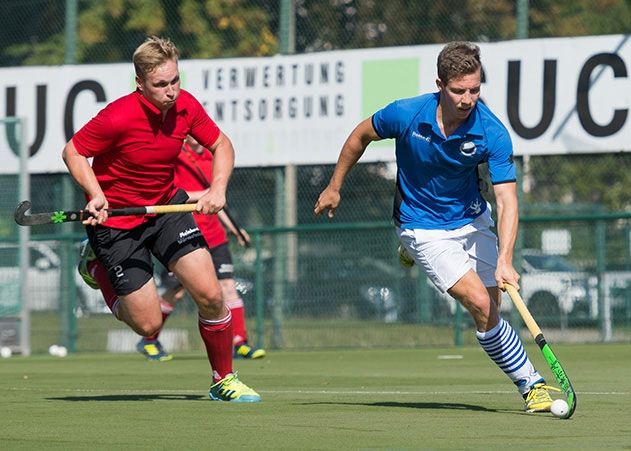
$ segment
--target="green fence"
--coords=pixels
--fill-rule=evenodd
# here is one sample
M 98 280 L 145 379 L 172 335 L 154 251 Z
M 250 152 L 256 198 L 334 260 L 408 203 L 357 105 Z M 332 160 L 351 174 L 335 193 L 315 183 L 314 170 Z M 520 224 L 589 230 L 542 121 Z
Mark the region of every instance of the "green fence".
M 255 245 L 247 250 L 232 242 L 236 276 L 245 302 L 251 341 L 273 349 L 310 349 L 346 347 L 445 346 L 474 343 L 473 324 L 452 299 L 436 291 L 416 268 L 405 269 L 400 266 L 395 252 L 397 244 L 392 226 L 386 222 L 309 224 L 292 227 L 266 227 L 250 228 Z M 521 229 L 521 244 L 517 256 L 520 262 L 522 294 L 533 314 L 551 340 L 558 342 L 631 341 L 631 265 L 629 255 L 629 239 L 631 231 L 631 214 L 607 214 L 523 217 Z M 86 287 L 76 273 L 77 244 L 83 234 L 37 235 L 31 247 L 33 267 L 29 270 L 32 352 L 44 352 L 52 343 L 63 343 L 72 351 L 131 351 L 136 337 L 109 313 L 98 293 Z M 179 304 L 166 326 L 177 350 L 202 349 L 197 332 L 195 306 L 189 298 Z M 566 255 L 548 254 L 540 252 L 547 233 L 570 240 L 571 246 Z M 502 304 L 503 315 L 516 325 L 521 322 L 506 297 Z M 5 262 L 9 255 L 7 246 L 0 248 L 0 261 Z
M 227 198 L 236 220 L 253 234 L 256 245 L 248 250 L 233 245 L 236 272 L 245 301 L 252 342 L 272 348 L 295 349 L 334 347 L 425 346 L 464 344 L 474 341 L 471 322 L 452 299 L 437 292 L 417 271 L 400 268 L 395 253 L 397 244 L 390 218 L 395 187 L 395 171 L 392 163 L 364 163 L 354 167 L 342 192 L 342 203 L 333 220 L 313 215 L 313 203 L 332 175 L 333 165 L 235 169 Z M 631 231 L 629 207 L 631 203 L 631 153 L 518 157 L 522 219 L 516 264 L 522 275 L 522 294 L 549 338 L 556 341 L 631 341 Z M 136 338 L 109 314 L 98 292 L 86 287 L 76 273 L 78 243 L 85 234 L 80 223 L 30 227 L 26 299 L 31 315 L 30 336 L 33 352 L 43 352 L 53 343 L 64 343 L 71 351 L 132 350 Z M 26 189 L 17 174 L 0 176 L 0 317 L 15 318 L 18 310 L 18 238 L 24 230 L 13 222 L 13 212 L 24 192 L 29 192 L 34 212 L 82 207 L 85 199 L 67 174 L 31 174 Z M 193 303 L 189 300 L 180 305 L 166 327 L 173 349 L 199 349 Z M 506 299 L 503 314 L 514 323 L 520 323 Z M 285 181 L 295 177 L 295 186 L 288 201 Z M 287 217 L 295 218 L 296 227 L 283 226 Z

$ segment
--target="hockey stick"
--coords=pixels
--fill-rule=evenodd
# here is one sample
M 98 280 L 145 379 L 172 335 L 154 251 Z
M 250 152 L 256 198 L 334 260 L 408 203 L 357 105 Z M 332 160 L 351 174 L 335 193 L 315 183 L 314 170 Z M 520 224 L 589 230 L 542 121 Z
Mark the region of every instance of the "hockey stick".
M 232 216 L 229 212 L 227 207 L 225 206 L 224 205 L 223 210 L 226 215 L 226 216 L 232 224 L 236 231 L 236 232 L 246 248 L 249 248 L 251 245 L 250 241 L 247 238 L 243 233 L 241 228 L 236 222 Z
M 89 218 L 91 215 L 87 210 L 67 211 L 62 210 L 43 213 L 27 214 L 31 207 L 31 202 L 26 200 L 21 202 L 15 210 L 14 217 L 16 223 L 22 226 L 29 226 L 49 224 L 57 224 L 76 221 L 82 221 Z M 108 216 L 136 216 L 148 214 L 183 213 L 195 211 L 195 204 L 175 204 L 171 205 L 165 205 L 108 209 Z
M 569 408 L 567 413 L 562 418 L 566 419 L 571 417 L 575 410 L 577 402 L 577 398 L 572 385 L 565 371 L 552 350 L 546 341 L 541 330 L 535 321 L 517 290 L 511 284 L 505 284 L 504 286 L 517 310 L 518 310 L 530 333 L 539 347 L 545 359 L 566 397 Z

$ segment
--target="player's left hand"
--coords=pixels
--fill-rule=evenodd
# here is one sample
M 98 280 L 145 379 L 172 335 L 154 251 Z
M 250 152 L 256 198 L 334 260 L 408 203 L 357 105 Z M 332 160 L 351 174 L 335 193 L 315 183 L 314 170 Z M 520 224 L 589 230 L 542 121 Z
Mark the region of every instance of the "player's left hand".
M 239 229 L 240 233 L 235 235 L 240 246 L 244 247 L 248 247 L 251 243 L 251 238 L 250 236 L 245 229 L 241 228 L 242 229 Z
M 520 276 L 515 269 L 512 264 L 501 262 L 503 261 L 498 261 L 496 270 L 495 275 L 497 286 L 503 291 L 505 291 L 504 283 L 508 283 L 513 286 L 518 290 L 520 289 L 519 282 Z

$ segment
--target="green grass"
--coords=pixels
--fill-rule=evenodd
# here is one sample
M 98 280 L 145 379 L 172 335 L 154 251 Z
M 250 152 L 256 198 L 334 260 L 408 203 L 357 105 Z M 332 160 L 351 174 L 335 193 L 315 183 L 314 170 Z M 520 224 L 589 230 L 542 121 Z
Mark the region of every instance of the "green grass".
M 522 411 L 523 403 L 510 383 L 478 347 L 427 349 L 406 349 L 291 352 L 270 352 L 266 360 L 234 362 L 242 380 L 260 392 L 264 402 L 247 406 L 207 400 L 209 366 L 201 354 L 178 354 L 172 362 L 156 363 L 144 361 L 139 355 L 79 354 L 62 359 L 47 356 L 17 357 L 0 360 L 0 394 L 2 401 L 0 424 L 0 447 L 4 450 L 23 449 L 106 450 L 273 449 L 435 449 L 524 450 L 627 449 L 631 448 L 631 425 L 628 412 L 631 399 L 631 345 L 562 345 L 554 346 L 578 393 L 578 409 L 571 420 L 559 420 L 548 414 L 527 414 Z M 537 348 L 527 347 L 532 359 L 546 377 L 552 378 Z

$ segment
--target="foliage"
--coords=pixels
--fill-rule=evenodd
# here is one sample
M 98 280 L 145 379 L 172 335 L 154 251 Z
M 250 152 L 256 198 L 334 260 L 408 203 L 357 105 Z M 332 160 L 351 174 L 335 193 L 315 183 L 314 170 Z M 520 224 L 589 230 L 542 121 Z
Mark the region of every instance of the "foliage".
M 622 33 L 628 33 L 631 20 L 631 3 L 627 0 L 577 0 L 573 1 L 543 0 L 538 0 L 535 8 L 530 9 L 530 37 L 576 36 Z
M 599 207 L 611 211 L 623 211 L 631 209 L 631 173 L 627 170 L 631 165 L 631 155 L 625 153 L 601 155 L 597 156 L 598 164 L 594 164 L 595 155 L 577 155 L 570 159 L 565 156 L 546 156 L 532 157 L 530 173 L 534 180 L 534 185 L 530 193 L 525 197 L 527 201 L 542 203 L 558 202 L 569 206 L 575 211 L 578 204 L 585 204 Z
M 179 9 L 181 16 L 181 31 L 189 35 L 192 40 L 190 58 L 253 56 L 262 56 L 274 54 L 278 48 L 277 38 L 271 24 L 275 18 L 263 5 L 258 6 L 244 0 L 208 0 L 201 2 L 194 0 L 183 0 Z
M 94 63 L 128 61 L 135 47 L 148 35 L 156 34 L 170 37 L 182 49 L 182 58 L 236 57 L 274 55 L 279 49 L 280 0 L 76 0 L 78 9 L 77 40 L 77 63 Z M 295 36 L 297 52 L 437 43 L 457 39 L 480 41 L 494 41 L 512 39 L 516 36 L 516 2 L 508 0 L 450 0 L 438 2 L 430 0 L 295 0 Z M 64 64 L 66 5 L 73 1 L 33 0 L 4 0 L 0 28 L 0 66 Z M 529 5 L 529 37 L 573 36 L 618 33 L 627 33 L 631 17 L 629 0 L 578 0 L 571 2 L 560 2 L 556 0 L 530 0 Z
M 237 57 L 271 55 L 277 52 L 278 44 L 276 29 L 278 8 L 270 7 L 267 2 L 249 2 L 245 0 L 208 0 L 201 2 L 197 0 L 78 0 L 77 42 L 75 60 L 79 63 L 99 63 L 128 61 L 137 45 L 150 35 L 159 35 L 171 38 L 179 47 L 184 58 Z M 7 27 L 0 29 L 0 42 L 6 50 L 0 51 L 0 65 L 51 65 L 65 63 L 65 16 L 64 1 L 28 0 L 23 2 L 10 2 L 9 11 L 12 20 L 6 23 Z
M 297 35 L 298 51 L 309 51 L 348 48 L 377 47 L 434 43 L 458 39 L 483 41 L 514 38 L 515 30 L 515 15 L 512 2 L 487 0 L 464 2 L 463 7 L 454 8 L 455 2 L 437 2 L 429 0 L 415 1 L 339 1 L 323 2 L 319 0 L 297 0 Z M 405 10 L 409 14 L 400 14 Z

